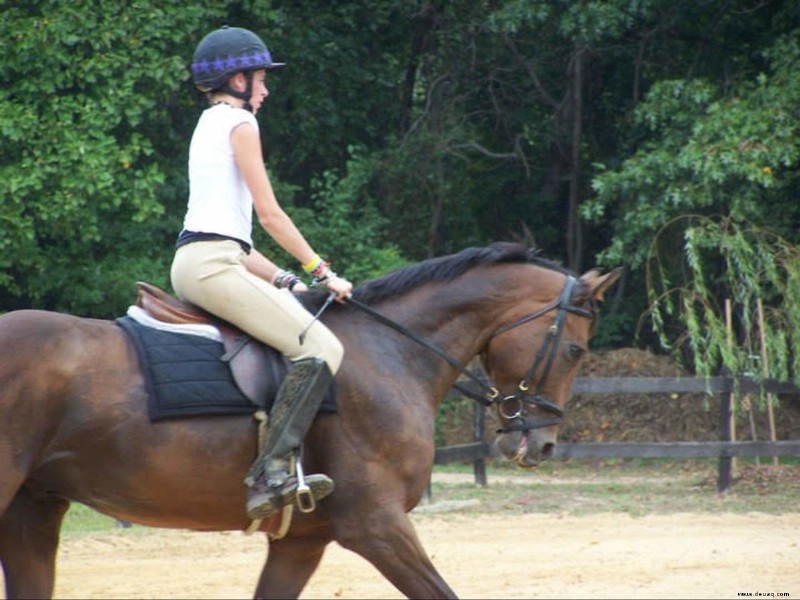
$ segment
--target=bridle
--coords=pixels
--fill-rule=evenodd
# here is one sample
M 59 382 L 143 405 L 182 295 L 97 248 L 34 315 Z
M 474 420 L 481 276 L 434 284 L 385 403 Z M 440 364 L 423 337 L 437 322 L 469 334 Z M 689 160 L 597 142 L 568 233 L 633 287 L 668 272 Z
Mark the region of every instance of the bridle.
M 504 333 L 534 320 L 552 310 L 559 309 L 554 321 L 549 328 L 542 346 L 537 353 L 531 366 L 512 394 L 499 399 L 499 394 L 493 398 L 493 402 L 498 404 L 499 413 L 509 424 L 497 432 L 524 431 L 561 424 L 564 414 L 563 409 L 551 400 L 541 395 L 540 391 L 546 381 L 555 358 L 568 312 L 585 318 L 594 319 L 597 313 L 594 307 L 587 309 L 571 304 L 572 295 L 577 282 L 575 277 L 567 276 L 563 290 L 558 299 L 536 312 L 501 328 L 490 337 L 489 341 Z M 532 405 L 555 416 L 547 418 L 525 418 L 525 405 Z M 533 393 L 529 393 L 532 380 L 543 365 L 542 371 Z M 506 406 L 514 407 L 511 411 Z
M 502 395 L 498 388 L 451 357 L 441 349 L 403 326 L 352 297 L 346 303 L 353 305 L 383 324 L 406 336 L 436 354 L 462 373 L 471 381 L 466 384 L 457 383 L 452 386 L 462 393 L 486 406 L 498 405 L 499 413 L 509 424 L 497 432 L 525 431 L 561 424 L 564 414 L 562 408 L 539 393 L 547 378 L 554 361 L 568 312 L 591 320 L 596 317 L 596 308 L 591 302 L 589 309 L 571 304 L 577 280 L 574 276 L 568 275 L 559 298 L 533 313 L 502 327 L 492 334 L 487 343 L 500 335 L 536 319 L 553 310 L 559 310 L 553 323 L 548 330 L 545 341 L 537 353 L 530 367 L 512 395 Z M 554 415 L 546 418 L 532 418 L 525 416 L 527 404 Z M 541 367 L 542 372 L 535 389 L 530 393 L 530 385 Z

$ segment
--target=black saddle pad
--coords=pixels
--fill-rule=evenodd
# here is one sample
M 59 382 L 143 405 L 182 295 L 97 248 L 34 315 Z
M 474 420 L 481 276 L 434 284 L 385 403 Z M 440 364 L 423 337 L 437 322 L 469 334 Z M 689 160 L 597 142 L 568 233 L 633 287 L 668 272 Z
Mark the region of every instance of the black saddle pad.
M 270 409 L 280 384 L 288 370 L 289 363 L 281 354 L 273 350 L 274 356 L 265 367 L 270 373 L 270 389 L 258 406 L 248 399 L 235 383 L 227 363 L 221 360 L 224 350 L 222 343 L 197 335 L 168 332 L 144 325 L 125 315 L 115 321 L 129 335 L 137 351 L 148 394 L 148 411 L 151 421 L 194 416 L 229 415 L 240 415 L 251 414 L 258 409 Z M 320 412 L 336 412 L 333 387 L 331 386 L 320 408 Z

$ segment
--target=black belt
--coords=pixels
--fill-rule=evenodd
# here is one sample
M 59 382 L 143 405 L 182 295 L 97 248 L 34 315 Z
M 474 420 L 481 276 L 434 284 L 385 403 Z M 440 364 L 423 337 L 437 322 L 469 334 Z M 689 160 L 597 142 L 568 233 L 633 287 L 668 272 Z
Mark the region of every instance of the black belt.
M 197 232 L 187 230 L 183 230 L 179 235 L 175 245 L 176 249 L 188 244 L 195 242 L 206 241 L 233 241 L 239 244 L 245 253 L 249 254 L 252 248 L 250 244 L 242 240 L 233 237 L 215 233 Z

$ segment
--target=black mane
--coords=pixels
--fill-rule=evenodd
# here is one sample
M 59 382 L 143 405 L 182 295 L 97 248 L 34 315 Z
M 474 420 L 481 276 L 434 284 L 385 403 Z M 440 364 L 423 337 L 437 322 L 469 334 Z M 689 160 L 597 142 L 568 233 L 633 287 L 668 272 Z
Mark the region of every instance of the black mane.
M 450 281 L 475 267 L 482 265 L 504 263 L 531 263 L 563 273 L 569 273 L 560 264 L 538 256 L 538 250 L 517 243 L 499 242 L 486 247 L 470 247 L 455 254 L 430 259 L 405 267 L 391 273 L 369 281 L 355 289 L 353 295 L 356 299 L 366 304 L 376 303 L 387 298 L 399 296 L 425 283 Z

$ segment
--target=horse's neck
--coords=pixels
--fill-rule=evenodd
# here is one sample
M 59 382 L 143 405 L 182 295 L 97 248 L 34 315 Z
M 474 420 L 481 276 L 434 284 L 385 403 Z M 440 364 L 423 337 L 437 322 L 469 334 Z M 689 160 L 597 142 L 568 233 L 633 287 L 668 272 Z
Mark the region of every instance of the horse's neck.
M 461 276 L 456 281 L 430 284 L 387 302 L 382 309 L 387 315 L 439 348 L 461 364 L 467 364 L 481 351 L 498 327 L 512 319 L 524 300 L 528 303 L 538 296 L 557 295 L 561 275 L 554 271 L 529 264 L 510 263 L 505 265 L 494 265 L 489 268 L 477 268 Z M 533 303 L 531 311 L 538 307 Z M 550 301 L 543 299 L 542 304 Z
M 460 372 L 425 344 L 431 344 L 464 368 L 478 354 L 489 337 L 492 323 L 496 318 L 489 303 L 462 293 L 454 293 L 450 290 L 442 291 L 431 285 L 430 289 L 416 291 L 411 295 L 399 298 L 380 307 L 379 311 L 411 332 L 413 336 L 394 336 L 396 346 L 395 350 L 399 355 L 407 357 L 414 363 L 408 365 L 408 371 L 434 379 L 444 379 L 443 390 L 447 391 Z

